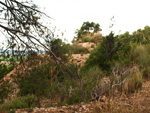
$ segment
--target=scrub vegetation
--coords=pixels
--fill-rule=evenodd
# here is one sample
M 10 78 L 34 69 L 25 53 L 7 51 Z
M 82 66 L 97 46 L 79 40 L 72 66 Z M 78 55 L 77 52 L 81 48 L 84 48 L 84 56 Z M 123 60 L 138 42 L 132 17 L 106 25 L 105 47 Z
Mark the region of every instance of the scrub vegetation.
M 73 40 L 73 44 L 68 44 L 64 42 L 60 39 L 53 37 L 53 34 L 48 33 L 44 34 L 44 29 L 49 30 L 42 26 L 38 21 L 39 17 L 35 14 L 31 15 L 31 17 L 27 14 L 23 17 L 29 16 L 32 21 L 26 25 L 20 21 L 21 17 L 19 15 L 18 20 L 14 18 L 14 23 L 19 22 L 17 30 L 5 28 L 2 24 L 0 27 L 6 29 L 11 37 L 11 42 L 6 44 L 10 45 L 10 49 L 8 49 L 1 54 L 0 71 L 0 111 L 6 110 L 11 112 L 15 109 L 26 108 L 30 108 L 39 107 L 43 107 L 71 105 L 83 102 L 95 101 L 104 95 L 110 98 L 116 96 L 116 91 L 121 94 L 130 95 L 141 90 L 144 81 L 149 79 L 150 75 L 150 27 L 146 25 L 144 29 L 140 29 L 130 34 L 127 32 L 123 34 L 118 35 L 114 35 L 113 30 L 108 36 L 102 36 L 101 31 L 100 25 L 94 22 L 84 22 L 79 30 L 76 30 L 76 35 Z M 72 54 L 90 54 L 89 58 L 87 59 L 82 67 L 79 66 L 72 61 Z M 38 29 L 36 32 L 41 36 L 46 37 L 47 38 L 42 38 L 46 41 L 42 43 L 39 40 L 32 36 L 28 30 L 33 29 L 29 26 L 33 26 Z M 18 3 L 18 2 L 6 0 L 6 1 L 14 3 L 23 10 L 19 11 L 24 11 L 23 7 L 30 9 L 32 13 L 36 12 L 41 14 L 36 8 L 35 6 L 30 6 L 28 7 Z M 92 51 L 87 48 L 79 45 L 81 43 L 88 43 L 95 43 L 96 47 Z M 19 35 L 27 37 L 29 43 L 23 41 L 18 37 Z M 24 53 L 20 54 L 18 48 L 21 49 L 21 47 L 25 49 Z M 39 51 L 42 45 L 44 53 L 40 54 Z M 17 45 L 16 43 L 18 39 L 22 45 Z M 43 104 L 43 100 L 48 100 L 47 104 Z M 38 44 L 33 43 L 32 37 Z M 13 51 L 11 53 L 7 52 L 9 50 Z M 0 5 L 4 5 L 1 1 Z M 24 30 L 27 30 L 25 35 Z

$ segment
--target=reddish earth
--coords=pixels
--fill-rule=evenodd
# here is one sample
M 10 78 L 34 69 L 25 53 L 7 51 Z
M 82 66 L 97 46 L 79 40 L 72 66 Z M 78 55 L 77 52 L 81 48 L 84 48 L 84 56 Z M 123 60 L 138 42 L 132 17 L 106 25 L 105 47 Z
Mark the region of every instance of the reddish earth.
M 89 58 L 90 54 L 90 53 L 86 54 L 81 54 L 83 55 L 79 54 L 72 54 L 72 57 L 70 61 L 71 61 L 75 64 L 77 64 L 77 65 L 82 67 L 87 59 Z

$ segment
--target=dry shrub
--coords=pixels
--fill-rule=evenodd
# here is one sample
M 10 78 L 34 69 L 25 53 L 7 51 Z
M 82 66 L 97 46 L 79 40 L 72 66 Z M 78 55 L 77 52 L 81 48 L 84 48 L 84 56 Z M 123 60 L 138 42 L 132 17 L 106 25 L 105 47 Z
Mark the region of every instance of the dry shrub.
M 82 38 L 82 42 L 95 42 L 95 41 L 92 35 L 91 34 L 87 34 Z
M 96 44 L 97 44 L 101 41 L 99 40 L 102 40 L 103 36 L 102 38 L 102 34 L 98 33 L 96 33 L 96 35 L 95 33 L 93 37 L 94 39 Z
M 143 78 L 143 74 L 140 70 L 139 67 L 135 66 L 129 69 L 125 69 L 125 71 L 121 72 L 121 68 L 119 72 L 121 74 L 113 75 L 110 77 L 110 85 L 109 94 L 110 96 L 114 96 L 115 94 L 122 93 L 128 94 L 129 93 L 133 93 L 142 87 Z M 108 84 L 106 84 L 103 86 L 106 90 L 107 85 Z
M 128 76 L 125 80 L 124 84 L 123 89 L 126 94 L 130 93 L 134 93 L 134 92 L 142 87 L 143 78 L 142 71 L 141 73 L 138 67 L 135 67 L 130 70 L 130 75 L 128 75 Z
M 102 40 L 102 34 L 98 33 L 94 34 L 89 33 L 91 34 L 87 34 L 81 37 L 83 38 L 79 40 L 79 43 L 86 42 L 93 42 L 97 44 L 101 41 L 99 40 Z
M 71 50 L 73 54 L 82 54 L 80 53 L 84 54 L 89 53 L 89 50 L 88 49 L 81 46 L 75 43 L 75 45 L 74 43 Z

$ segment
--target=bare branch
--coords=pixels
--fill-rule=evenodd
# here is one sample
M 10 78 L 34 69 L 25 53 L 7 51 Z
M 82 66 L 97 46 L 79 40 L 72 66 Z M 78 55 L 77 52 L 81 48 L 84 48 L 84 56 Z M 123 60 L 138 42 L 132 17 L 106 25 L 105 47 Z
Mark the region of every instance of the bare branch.
M 6 0 L 4 1 L 0 1 L 0 13 L 1 17 L 0 19 L 5 22 L 8 22 L 6 23 L 0 23 L 0 28 L 1 28 L 11 37 L 16 41 L 11 43 L 19 42 L 26 46 L 28 48 L 33 49 L 37 49 L 37 47 L 43 48 L 46 51 L 48 51 L 55 61 L 58 62 L 68 70 L 68 74 L 73 75 L 73 73 L 63 61 L 58 58 L 57 57 L 50 48 L 49 46 L 48 48 L 48 44 L 44 44 L 47 42 L 43 42 L 54 35 L 49 35 L 54 33 L 46 26 L 45 26 L 38 21 L 44 16 L 47 17 L 51 19 L 51 17 L 40 11 L 38 9 L 34 4 L 26 2 L 19 2 L 16 0 Z M 29 45 L 26 41 L 29 41 L 30 43 Z M 79 78 L 79 76 L 76 72 L 76 74 Z

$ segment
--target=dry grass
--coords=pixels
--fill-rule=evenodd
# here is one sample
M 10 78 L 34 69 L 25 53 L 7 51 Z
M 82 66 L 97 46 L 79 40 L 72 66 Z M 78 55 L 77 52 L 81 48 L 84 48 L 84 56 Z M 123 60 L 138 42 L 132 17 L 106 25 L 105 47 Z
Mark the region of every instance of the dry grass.
M 141 71 L 140 71 L 138 67 L 135 67 L 130 70 L 130 74 L 125 80 L 125 82 L 123 88 L 124 93 L 128 94 L 129 93 L 134 93 L 134 92 L 142 87 L 143 80 L 143 76 Z
M 87 34 L 81 37 L 83 38 L 78 41 L 79 43 L 88 42 L 93 42 L 97 44 L 101 41 L 99 40 L 102 40 L 102 34 L 98 33 L 94 34 L 89 33 L 91 34 Z
M 75 43 L 74 43 L 72 47 L 72 53 L 75 54 L 84 54 L 89 53 L 89 50 L 88 49 L 81 46 Z
M 114 113 L 149 113 L 150 107 L 149 108 L 150 100 L 150 94 L 149 96 L 150 90 L 150 81 L 145 81 L 145 83 L 143 85 L 141 90 L 139 91 L 135 91 L 135 93 L 131 93 L 128 95 L 127 95 L 123 93 L 114 97 L 115 98 L 111 98 L 109 102 L 110 102 L 109 112 Z

